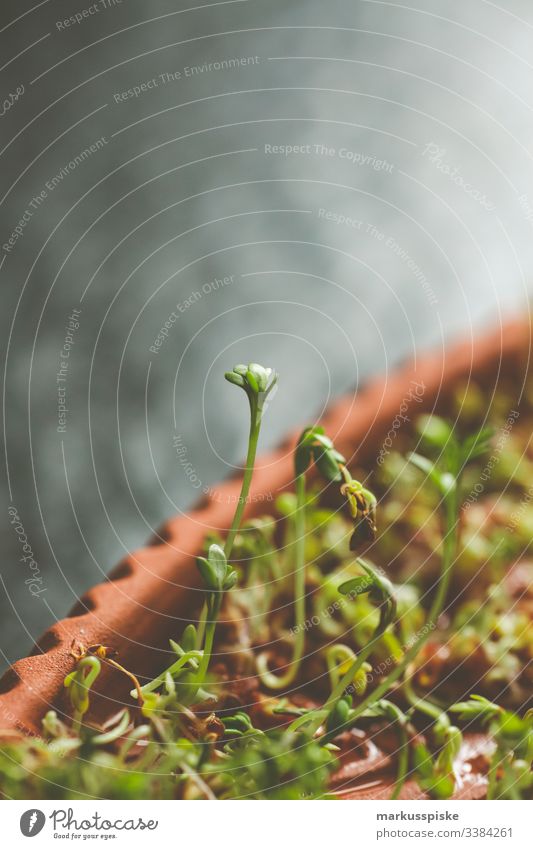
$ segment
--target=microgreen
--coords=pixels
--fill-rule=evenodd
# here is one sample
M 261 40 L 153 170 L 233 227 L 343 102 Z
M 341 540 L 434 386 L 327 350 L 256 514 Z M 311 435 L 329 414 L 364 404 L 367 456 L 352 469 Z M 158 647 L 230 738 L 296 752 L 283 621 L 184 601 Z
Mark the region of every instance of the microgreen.
M 487 729 L 495 744 L 495 749 L 490 762 L 487 798 L 491 800 L 499 799 L 516 800 L 529 796 L 533 783 L 533 711 L 528 711 L 522 717 L 497 705 L 478 695 L 473 695 L 469 701 L 456 703 L 449 709 L 458 715 L 459 720 L 468 723 L 477 723 Z
M 346 496 L 351 508 L 355 526 L 350 547 L 354 547 L 353 542 L 355 538 L 359 538 L 361 525 L 366 527 L 365 535 L 369 534 L 368 527 L 375 531 L 374 516 L 376 499 L 373 494 L 364 489 L 359 482 L 353 480 L 345 465 L 345 459 L 335 447 L 332 441 L 321 426 L 310 426 L 303 430 L 296 446 L 294 460 L 296 499 L 294 527 L 294 635 L 291 659 L 284 673 L 280 675 L 273 674 L 268 667 L 268 657 L 266 653 L 259 654 L 257 661 L 258 672 L 262 682 L 271 689 L 279 690 L 287 687 L 296 679 L 304 656 L 305 647 L 306 557 L 306 474 L 311 463 L 315 464 L 318 474 L 327 482 L 345 482 L 341 487 L 341 493 Z
M 89 697 L 89 692 L 91 687 L 99 675 L 101 670 L 101 664 L 97 657 L 88 656 L 79 660 L 75 669 L 64 678 L 64 686 L 67 688 L 73 712 L 73 727 L 75 731 L 79 729 L 84 716 L 89 709 L 90 704 Z
M 408 457 L 409 461 L 424 474 L 428 483 L 439 494 L 444 527 L 440 575 L 428 616 L 428 623 L 436 623 L 442 613 L 445 603 L 458 544 L 459 528 L 459 488 L 461 475 L 465 464 L 469 461 L 473 450 L 471 440 L 461 443 L 447 427 L 438 427 L 438 437 L 434 434 L 432 446 L 440 451 L 439 460 L 435 462 L 419 454 L 411 453 Z M 375 700 L 382 698 L 388 691 L 393 683 L 403 675 L 409 664 L 413 661 L 432 632 L 428 629 L 419 634 L 400 662 L 358 706 L 356 710 L 361 713 Z M 474 444 L 485 443 L 484 439 L 479 438 Z
M 224 788 L 220 798 L 241 798 L 261 800 L 298 800 L 324 798 L 328 778 L 337 764 L 330 752 L 304 736 L 286 731 L 270 731 L 256 738 L 256 745 L 239 747 L 223 756 L 217 764 L 212 764 L 208 769 L 208 773 L 223 780 Z
M 242 388 L 247 395 L 250 411 L 250 425 L 247 454 L 241 490 L 235 515 L 225 543 L 226 558 L 230 558 L 235 537 L 241 524 L 250 488 L 254 467 L 263 412 L 267 399 L 277 385 L 278 376 L 271 368 L 267 368 L 251 362 L 248 366 L 242 365 L 235 366 L 233 370 L 225 374 L 225 378 L 231 383 Z
M 406 458 L 391 455 L 383 471 L 399 479 L 393 495 L 379 499 L 380 537 L 377 540 L 378 498 L 367 485 L 353 478 L 344 458 L 321 426 L 308 427 L 301 433 L 294 454 L 294 492 L 281 492 L 272 515 L 253 517 L 244 523 L 263 413 L 278 378 L 269 368 L 240 364 L 225 375 L 249 400 L 250 428 L 243 484 L 226 539 L 211 533 L 196 561 L 204 605 L 198 623 L 186 625 L 179 641 L 170 640 L 172 663 L 143 687 L 108 646 L 82 646 L 71 652 L 77 665 L 64 681 L 72 710 L 72 723 L 60 720 L 54 710 L 45 714 L 42 737 L 0 745 L 0 778 L 5 792 L 14 798 L 306 799 L 327 797 L 336 762 L 333 751 L 345 755 L 346 731 L 370 729 L 379 748 L 381 732 L 395 736 L 393 799 L 399 798 L 409 774 L 431 798 L 450 799 L 456 787 L 462 733 L 480 727 L 493 739 L 493 754 L 488 753 L 488 799 L 526 799 L 532 793 L 533 713 L 514 714 L 510 702 L 524 700 L 514 687 L 522 657 L 524 667 L 532 647 L 524 630 L 524 611 L 509 610 L 519 606 L 492 576 L 492 588 L 482 597 L 475 586 L 464 604 L 447 605 L 452 573 L 455 574 L 466 544 L 464 514 L 476 527 L 465 509 L 459 525 L 464 492 L 476 483 L 476 465 L 488 448 L 492 431 L 483 426 L 468 433 L 435 415 L 416 420 L 417 449 Z M 421 672 L 438 660 L 428 653 L 419 658 L 430 633 L 446 643 L 459 667 L 474 637 L 491 647 L 486 650 L 492 668 L 478 679 L 484 684 L 509 684 L 501 707 L 479 694 L 448 706 L 455 697 L 435 702 L 424 692 L 429 680 Z M 126 708 L 101 725 L 87 721 L 91 692 L 104 663 L 131 679 L 139 708 L 131 714 Z M 428 581 L 416 574 L 405 583 L 395 555 L 413 538 L 412 559 L 439 571 L 428 592 Z M 533 516 L 520 513 L 498 562 L 504 565 L 532 535 Z M 336 483 L 343 499 L 342 509 L 323 505 L 319 489 Z M 279 640 L 289 653 L 280 670 L 271 668 L 274 656 L 268 646 Z M 453 668 L 443 676 L 465 686 Z M 506 464 L 491 467 L 494 483 Z M 483 558 L 495 547 L 487 535 Z M 281 699 L 271 693 L 290 687 Z M 225 628 L 216 628 L 222 612 Z
M 384 719 L 397 731 L 399 739 L 397 773 L 393 792 L 391 796 L 393 800 L 398 799 L 407 778 L 409 762 L 409 751 L 408 747 L 410 726 L 408 717 L 396 704 L 381 698 L 371 710 L 376 716 Z
M 443 740 L 435 759 L 426 745 L 420 741 L 416 743 L 413 750 L 414 768 L 415 775 L 421 788 L 427 792 L 432 798 L 441 799 L 447 799 L 452 796 L 455 788 L 455 777 L 453 772 L 454 762 L 459 752 L 462 739 L 460 732 L 455 726 L 450 726 L 444 733 Z
M 171 645 L 178 657 L 177 661 L 141 689 L 140 695 L 145 698 L 147 694 L 152 694 L 144 710 L 145 714 L 172 705 L 174 701 L 179 705 L 187 705 L 213 697 L 206 689 L 206 677 L 212 653 L 217 622 L 225 593 L 234 587 L 237 581 L 237 573 L 228 563 L 235 538 L 241 524 L 252 478 L 263 411 L 266 400 L 276 385 L 278 376 L 272 370 L 251 362 L 248 366 L 238 365 L 224 375 L 227 381 L 244 389 L 249 402 L 250 414 L 250 426 L 246 464 L 240 494 L 231 527 L 223 547 L 215 543 L 211 544 L 206 557 L 198 556 L 195 562 L 205 588 L 205 601 L 198 629 L 191 624 L 185 629 L 181 644 L 171 641 Z M 164 686 L 165 692 L 159 700 L 154 693 Z
M 353 661 L 343 675 L 335 685 L 323 708 L 326 713 L 332 710 L 348 686 L 354 682 L 363 665 L 371 654 L 377 642 L 394 620 L 396 613 L 396 601 L 392 584 L 389 580 L 378 572 L 366 561 L 358 560 L 366 575 L 352 578 L 340 585 L 338 591 L 344 595 L 353 597 L 362 594 L 368 594 L 369 598 L 380 611 L 380 617 L 374 632 L 367 645 Z
M 205 633 L 202 657 L 199 665 L 198 676 L 199 682 L 203 682 L 207 671 L 212 652 L 216 625 L 223 599 L 223 594 L 232 588 L 237 580 L 237 574 L 227 562 L 224 550 L 216 544 L 211 544 L 207 558 L 198 557 L 196 563 L 204 582 L 207 596 L 207 613 Z

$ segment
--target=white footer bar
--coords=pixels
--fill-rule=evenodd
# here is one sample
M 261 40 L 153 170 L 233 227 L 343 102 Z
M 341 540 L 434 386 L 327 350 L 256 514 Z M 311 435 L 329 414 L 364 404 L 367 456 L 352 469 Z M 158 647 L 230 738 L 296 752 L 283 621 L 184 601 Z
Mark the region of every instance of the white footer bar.
M 463 847 L 515 847 L 529 849 L 533 846 L 533 805 L 529 802 L 425 802 L 331 801 L 279 802 L 235 801 L 218 803 L 170 801 L 55 801 L 31 802 L 5 801 L 1 803 L 2 842 L 5 847 L 32 846 L 36 848 L 65 845 L 104 845 L 158 849 L 169 847 L 227 849 L 297 849 L 367 849 L 371 847 L 406 849 L 442 849 Z

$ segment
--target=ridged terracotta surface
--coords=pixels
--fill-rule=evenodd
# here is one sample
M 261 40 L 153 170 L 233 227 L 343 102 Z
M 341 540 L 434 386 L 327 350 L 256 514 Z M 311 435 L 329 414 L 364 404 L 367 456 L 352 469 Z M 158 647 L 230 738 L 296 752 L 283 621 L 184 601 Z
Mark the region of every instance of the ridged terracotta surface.
M 169 662 L 168 638 L 179 638 L 184 623 L 196 616 L 200 598 L 195 558 L 209 529 L 227 530 L 233 515 L 235 502 L 241 487 L 239 478 L 219 485 L 194 511 L 168 520 L 151 544 L 130 554 L 111 572 L 108 579 L 86 592 L 68 616 L 48 629 L 29 656 L 16 662 L 0 681 L 0 729 L 39 735 L 41 718 L 50 707 L 64 713 L 63 679 L 74 665 L 70 652 L 72 641 L 107 645 L 118 651 L 120 661 L 141 677 L 154 675 Z M 532 329 L 528 319 L 503 325 L 494 332 L 473 338 L 444 351 L 419 355 L 417 361 L 400 368 L 386 378 L 371 382 L 363 391 L 340 400 L 320 420 L 340 451 L 353 460 L 373 459 L 413 380 L 425 385 L 423 400 L 416 408 L 417 412 L 441 407 L 457 382 L 471 377 L 483 381 L 487 394 L 487 404 L 503 373 L 516 375 L 517 395 L 529 365 Z M 260 458 L 253 482 L 248 517 L 265 512 L 264 493 L 275 496 L 292 483 L 292 459 L 290 451 L 299 433 L 294 433 L 280 449 Z M 106 692 L 93 703 L 98 716 L 112 714 L 124 704 L 131 705 L 129 680 L 107 667 L 99 678 L 98 689 Z M 377 788 L 368 787 L 369 797 L 376 798 Z M 380 793 L 387 790 L 382 782 Z M 365 795 L 362 787 L 358 799 Z

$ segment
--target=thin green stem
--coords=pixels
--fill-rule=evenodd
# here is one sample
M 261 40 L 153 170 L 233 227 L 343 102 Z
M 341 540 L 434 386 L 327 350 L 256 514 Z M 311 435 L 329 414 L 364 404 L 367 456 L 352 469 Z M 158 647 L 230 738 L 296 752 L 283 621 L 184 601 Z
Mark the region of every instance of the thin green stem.
M 201 650 L 193 650 L 183 654 L 183 655 L 162 673 L 154 679 L 143 686 L 141 690 L 144 695 L 154 691 L 165 682 L 166 675 L 169 674 L 173 677 L 187 664 L 194 666 L 198 666 L 198 660 L 201 656 Z M 136 691 L 132 690 L 129 695 L 134 695 Z
M 215 601 L 208 605 L 207 619 L 206 621 L 205 638 L 203 652 L 197 676 L 199 683 L 203 685 L 211 657 L 213 647 L 217 621 L 220 608 L 220 601 Z
M 230 530 L 228 534 L 224 548 L 227 560 L 229 560 L 233 546 L 235 537 L 240 527 L 248 497 L 254 468 L 261 422 L 261 410 L 256 401 L 250 400 L 250 426 L 247 455 L 245 469 L 239 499 Z
M 348 669 L 335 686 L 323 707 L 328 713 L 333 707 L 349 685 L 351 684 L 355 676 L 375 647 L 382 635 L 381 631 L 375 633 L 369 642 L 365 647 L 357 656 Z
M 203 644 L 206 625 L 207 615 L 207 603 L 203 603 L 198 623 L 196 638 L 196 646 L 200 650 Z
M 429 613 L 429 623 L 436 623 L 442 612 L 445 603 L 456 553 L 458 541 L 457 492 L 456 488 L 447 494 L 445 504 L 446 528 L 443 550 L 442 566 L 437 591 Z M 352 718 L 360 716 L 371 703 L 382 698 L 396 680 L 401 677 L 409 664 L 413 661 L 428 638 L 431 632 L 429 628 L 425 633 L 421 634 L 418 639 L 406 653 L 396 668 L 385 678 L 383 682 L 364 699 L 356 708 Z
M 497 749 L 492 758 L 489 769 L 488 780 L 487 799 L 491 801 L 495 799 L 495 795 L 497 780 L 497 771 L 499 763 L 497 759 L 498 751 Z
M 425 714 L 435 721 L 437 721 L 443 717 L 447 717 L 446 713 L 437 705 L 429 701 L 418 696 L 414 690 L 412 684 L 412 678 L 408 676 L 404 682 L 404 691 L 407 699 L 413 709 Z
M 429 622 L 437 622 L 445 603 L 449 585 L 458 542 L 458 523 L 457 486 L 445 495 L 445 512 L 446 530 L 444 539 L 441 571 L 437 591 L 429 613 Z M 407 667 L 415 658 L 431 633 L 429 629 L 421 635 L 405 654 L 396 668 L 383 680 L 379 686 L 366 696 L 352 712 L 350 718 L 351 723 L 365 711 L 368 706 L 382 698 L 390 688 L 393 683 L 401 677 Z M 330 711 L 342 694 L 382 634 L 376 632 L 372 639 L 336 686 L 325 704 L 324 708 Z M 314 726 L 321 724 L 318 717 Z
M 408 738 L 406 729 L 402 724 L 398 723 L 400 731 L 400 745 L 398 759 L 398 767 L 396 780 L 394 790 L 391 796 L 391 800 L 397 800 L 405 783 L 408 769 L 408 757 L 409 753 L 408 746 Z
M 295 483 L 297 499 L 295 522 L 294 558 L 295 564 L 294 587 L 294 634 L 293 655 L 285 674 L 278 676 L 268 670 L 268 660 L 265 654 L 259 655 L 257 659 L 257 665 L 260 677 L 265 684 L 271 689 L 281 689 L 291 684 L 295 679 L 303 657 L 305 645 L 305 580 L 306 576 L 305 561 L 305 538 L 306 526 L 305 519 L 306 497 L 305 474 L 301 474 L 296 477 Z

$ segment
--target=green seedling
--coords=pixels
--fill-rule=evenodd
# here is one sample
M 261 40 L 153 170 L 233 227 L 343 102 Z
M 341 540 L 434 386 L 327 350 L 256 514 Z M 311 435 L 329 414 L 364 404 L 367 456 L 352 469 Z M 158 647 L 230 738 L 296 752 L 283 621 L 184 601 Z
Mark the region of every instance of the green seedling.
M 305 724 L 311 724 L 309 730 L 316 731 L 322 721 L 328 717 L 332 713 L 337 713 L 337 703 L 343 698 L 348 687 L 353 687 L 354 683 L 362 673 L 366 674 L 365 664 L 379 640 L 394 620 L 396 613 L 396 601 L 392 584 L 387 578 L 379 573 L 367 562 L 359 559 L 359 563 L 366 574 L 352 578 L 340 585 L 338 589 L 341 594 L 354 598 L 362 594 L 368 596 L 380 612 L 380 617 L 373 634 L 366 647 L 347 665 L 347 669 L 335 682 L 331 692 L 323 707 L 319 711 L 311 712 L 301 720 L 296 720 L 292 727 L 299 727 Z M 349 717 L 350 725 L 361 714 L 351 711 Z M 331 733 L 324 738 L 323 743 L 328 742 L 331 737 Z
M 427 482 L 439 497 L 444 527 L 440 574 L 432 603 L 428 615 L 428 623 L 435 626 L 444 608 L 458 545 L 459 533 L 460 481 L 465 465 L 473 459 L 480 456 L 487 450 L 489 433 L 483 430 L 461 443 L 447 424 L 434 416 L 434 426 L 430 428 L 427 421 L 425 430 L 431 450 L 439 452 L 438 461 L 433 461 L 419 454 L 412 453 L 407 457 L 411 464 L 424 474 Z M 408 666 L 414 660 L 429 637 L 431 631 L 428 627 L 425 631 L 421 631 L 401 660 L 370 694 L 365 697 L 355 710 L 361 715 L 376 700 L 383 698 L 397 680 L 401 678 Z
M 306 579 L 305 548 L 306 526 L 305 516 L 306 506 L 306 488 L 305 473 L 313 460 L 318 471 L 327 481 L 341 481 L 342 477 L 340 465 L 345 460 L 334 447 L 332 442 L 325 434 L 322 427 L 308 427 L 303 431 L 298 442 L 295 453 L 295 471 L 296 505 L 294 523 L 295 538 L 293 547 L 294 559 L 294 634 L 292 658 L 283 674 L 275 675 L 268 669 L 268 656 L 265 652 L 257 657 L 257 666 L 259 675 L 263 683 L 271 689 L 284 689 L 294 681 L 298 673 L 305 649 L 305 583 Z
M 414 750 L 415 772 L 421 787 L 433 798 L 445 799 L 451 797 L 455 790 L 456 780 L 453 768 L 453 764 L 462 744 L 462 735 L 458 728 L 452 725 L 446 712 L 428 700 L 418 697 L 413 690 L 410 677 L 406 677 L 404 684 L 404 692 L 411 706 L 410 714 L 416 711 L 428 716 L 432 723 L 432 735 L 434 746 L 437 750 L 437 755 L 433 758 L 427 747 L 421 742 L 416 745 Z
M 294 634 L 292 657 L 284 673 L 275 676 L 268 668 L 268 655 L 264 652 L 257 657 L 258 673 L 263 683 L 271 689 L 277 690 L 286 688 L 294 682 L 300 669 L 305 650 L 306 555 L 305 542 L 307 533 L 306 522 L 306 474 L 311 464 L 315 464 L 318 474 L 328 483 L 335 482 L 342 483 L 340 490 L 349 503 L 354 524 L 350 545 L 353 549 L 363 541 L 367 542 L 374 538 L 375 530 L 375 512 L 376 500 L 373 494 L 352 478 L 346 466 L 344 457 L 336 450 L 332 441 L 320 426 L 311 426 L 304 430 L 297 443 L 294 462 L 295 470 L 296 505 L 294 527 Z
M 252 363 L 247 366 L 238 365 L 224 375 L 227 381 L 244 389 L 248 399 L 250 411 L 250 426 L 246 464 L 238 503 L 226 541 L 223 548 L 216 543 L 211 544 L 206 557 L 198 556 L 195 561 L 205 589 L 205 601 L 198 629 L 191 624 L 185 629 L 181 643 L 170 642 L 179 658 L 152 681 L 140 688 L 143 700 L 150 693 L 149 702 L 144 709 L 145 714 L 153 716 L 157 710 L 189 705 L 211 697 L 206 687 L 206 677 L 212 653 L 217 622 L 225 593 L 235 586 L 238 574 L 228 563 L 236 535 L 240 527 L 248 497 L 253 473 L 262 418 L 266 401 L 277 383 L 277 375 L 271 369 Z M 162 699 L 158 698 L 157 693 L 163 686 L 165 691 Z
M 196 563 L 205 602 L 199 623 L 185 626 L 179 642 L 171 641 L 172 660 L 167 669 L 143 687 L 106 646 L 78 647 L 75 668 L 65 680 L 74 718 L 70 726 L 50 710 L 43 720 L 42 738 L 0 743 L 0 780 L 5 796 L 28 799 L 62 798 L 267 799 L 310 799 L 327 797 L 337 750 L 344 758 L 349 729 L 376 731 L 396 740 L 394 799 L 399 798 L 409 772 L 428 796 L 449 799 L 454 792 L 462 729 L 486 728 L 495 748 L 487 762 L 489 799 L 530 798 L 532 791 L 533 713 L 519 715 L 508 708 L 525 700 L 519 684 L 533 650 L 525 625 L 528 611 L 492 577 L 481 592 L 474 583 L 464 603 L 448 605 L 450 583 L 465 549 L 465 528 L 471 534 L 469 557 L 474 552 L 478 504 L 459 512 L 480 473 L 468 465 L 480 459 L 489 445 L 490 431 L 482 427 L 466 436 L 439 417 L 422 417 L 417 421 L 418 445 L 406 464 L 398 454 L 389 458 L 398 494 L 380 499 L 380 537 L 376 540 L 377 500 L 372 491 L 352 477 L 343 458 L 321 427 L 306 428 L 295 450 L 295 491 L 278 495 L 275 514 L 242 522 L 249 497 L 261 420 L 277 379 L 270 370 L 254 364 L 237 366 L 225 377 L 246 392 L 250 410 L 248 450 L 239 500 L 226 539 L 211 535 Z M 420 652 L 431 633 L 453 654 L 444 679 L 454 678 L 455 694 L 461 673 L 454 674 L 475 636 L 490 646 L 489 660 L 497 679 L 479 675 L 481 684 L 499 682 L 507 700 L 503 707 L 478 696 L 445 709 L 412 686 Z M 92 688 L 105 662 L 130 678 L 140 710 L 119 712 L 100 728 L 85 725 Z M 532 510 L 527 503 L 515 507 L 514 543 L 496 556 L 502 569 L 533 525 Z M 284 634 L 291 652 L 283 670 L 270 670 L 266 648 Z M 429 563 L 422 582 L 415 573 L 402 585 L 404 563 L 396 554 L 412 538 L 407 560 Z M 325 507 L 317 492 L 323 483 L 338 485 L 349 510 Z M 427 664 L 443 706 L 453 701 L 438 675 L 440 659 L 428 655 Z M 219 680 L 214 681 L 213 660 L 221 611 L 225 621 Z M 396 577 L 394 586 L 380 567 L 350 553 L 372 543 L 372 559 Z M 523 499 L 522 478 L 506 496 L 505 513 L 513 516 L 512 499 Z M 483 478 L 489 496 L 506 468 L 503 456 L 490 481 Z M 487 523 L 482 557 L 490 550 L 499 528 Z M 519 458 L 527 423 L 519 440 L 519 422 L 513 430 L 515 456 Z M 428 601 L 427 578 L 438 568 Z M 269 693 L 293 685 L 281 699 Z M 317 491 L 308 482 L 318 478 Z
M 217 764 L 212 764 L 207 771 L 222 783 L 221 798 L 267 800 L 299 800 L 324 798 L 328 778 L 337 764 L 331 753 L 303 735 L 284 731 L 271 731 L 257 737 L 255 745 L 239 747 L 222 757 Z
M 97 657 L 91 656 L 86 656 L 79 660 L 74 670 L 65 677 L 64 684 L 68 691 L 70 701 L 73 711 L 73 731 L 78 732 L 81 728 L 82 721 L 90 706 L 89 691 L 99 675 L 101 670 L 101 664 Z
M 451 725 L 442 731 L 442 740 L 436 759 L 423 742 L 415 743 L 413 754 L 415 775 L 420 786 L 424 790 L 434 799 L 447 799 L 452 796 L 455 788 L 456 781 L 454 773 L 454 763 L 461 747 L 462 735 L 456 727 Z
M 495 744 L 495 748 L 490 761 L 487 799 L 492 800 L 500 799 L 517 800 L 530 797 L 533 786 L 533 711 L 529 710 L 522 717 L 497 705 L 482 697 L 474 695 L 469 701 L 454 704 L 449 710 L 459 715 L 459 720 L 468 724 L 477 723 L 487 729 Z
M 241 525 L 245 507 L 248 499 L 255 461 L 263 413 L 267 399 L 271 395 L 277 384 L 278 376 L 271 368 L 265 368 L 257 364 L 251 363 L 247 366 L 243 365 L 236 365 L 232 371 L 226 373 L 225 378 L 231 383 L 242 388 L 247 395 L 250 411 L 250 425 L 247 454 L 239 501 L 225 545 L 225 553 L 229 560 L 235 537 Z
M 386 721 L 397 731 L 399 740 L 397 772 L 395 784 L 391 799 L 395 800 L 399 798 L 408 774 L 409 758 L 409 740 L 410 724 L 407 715 L 396 705 L 388 700 L 382 699 L 372 708 L 372 712 L 378 717 L 382 718 Z

